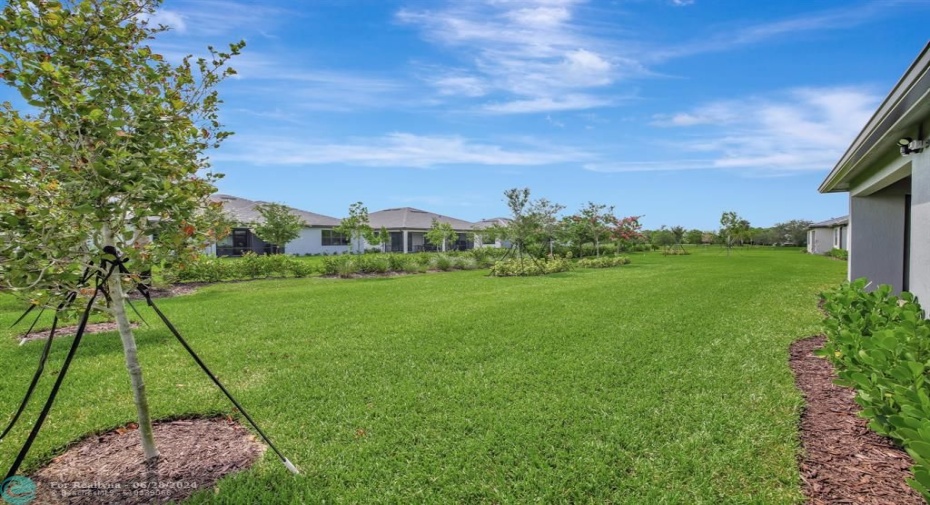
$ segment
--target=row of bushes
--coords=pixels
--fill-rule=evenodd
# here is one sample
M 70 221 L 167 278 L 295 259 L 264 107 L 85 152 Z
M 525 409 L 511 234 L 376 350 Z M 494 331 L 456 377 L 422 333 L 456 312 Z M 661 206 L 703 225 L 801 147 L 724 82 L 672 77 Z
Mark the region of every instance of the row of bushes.
M 840 384 L 857 389 L 856 401 L 863 409 L 861 414 L 870 420 L 870 428 L 899 442 L 914 459 L 913 478 L 907 482 L 922 494 L 925 499 L 930 500 L 930 381 L 930 324 L 920 306 L 910 293 L 892 296 L 890 286 L 883 285 L 871 292 L 865 291 L 866 281 L 860 278 L 823 295 L 825 301 L 827 342 L 819 354 L 830 359 L 836 368 Z
M 240 280 L 273 277 L 305 277 L 315 273 L 315 267 L 307 262 L 288 255 L 259 255 L 249 252 L 234 261 L 207 255 L 201 255 L 188 263 L 171 266 L 165 270 L 164 277 L 167 282 L 216 282 L 224 280 Z
M 439 253 L 349 255 L 335 255 L 322 258 L 319 267 L 310 262 L 286 255 L 259 255 L 249 252 L 239 258 L 219 258 L 207 255 L 202 255 L 187 263 L 170 266 L 164 270 L 163 277 L 166 282 L 217 282 L 227 280 L 238 280 L 281 277 L 305 277 L 318 272 L 328 276 L 350 277 L 359 274 L 422 273 L 431 270 L 445 271 L 487 268 L 496 276 L 535 275 L 565 271 L 571 268 L 571 253 L 546 259 L 536 259 L 529 257 L 499 260 L 500 251 L 487 249 L 476 249 L 467 252 Z M 630 263 L 628 258 L 608 256 L 596 258 L 582 258 L 577 265 L 584 268 L 602 268 Z
M 332 256 L 324 258 L 321 267 L 321 274 L 326 275 L 344 277 L 350 277 L 357 274 L 417 273 L 421 273 L 430 270 L 450 271 L 455 270 L 473 270 L 479 268 L 479 263 L 476 258 L 464 255 L 428 254 L 387 254 L 381 255 Z
M 584 268 L 606 268 L 624 265 L 630 263 L 630 259 L 626 257 L 622 257 L 618 256 L 614 257 L 602 256 L 604 257 L 588 258 L 582 258 L 575 264 L 579 267 Z

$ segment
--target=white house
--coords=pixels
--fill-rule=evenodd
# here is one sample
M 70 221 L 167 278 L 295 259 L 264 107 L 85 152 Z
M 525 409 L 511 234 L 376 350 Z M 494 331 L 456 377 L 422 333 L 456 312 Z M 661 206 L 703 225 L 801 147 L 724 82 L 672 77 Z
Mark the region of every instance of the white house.
M 807 248 L 808 253 L 815 254 L 825 254 L 830 252 L 834 248 L 839 249 L 848 250 L 849 224 L 848 216 L 842 217 L 812 224 L 808 227 Z
M 908 290 L 919 297 L 926 306 L 930 306 L 930 144 L 928 137 L 930 126 L 930 45 L 928 44 L 894 87 L 821 185 L 820 192 L 849 192 L 849 202 L 849 279 L 867 277 L 874 284 L 891 284 L 896 291 Z
M 271 247 L 256 236 L 249 227 L 250 223 L 261 222 L 262 218 L 256 207 L 264 202 L 250 200 L 229 195 L 217 194 L 211 196 L 212 200 L 221 202 L 225 213 L 239 224 L 228 237 L 211 247 L 209 252 L 221 256 L 240 256 L 249 250 L 259 254 L 271 252 Z M 291 212 L 301 218 L 306 224 L 298 238 L 284 246 L 284 253 L 293 255 L 316 254 L 334 254 L 347 252 L 349 248 L 348 238 L 334 231 L 341 221 L 336 218 L 292 208 Z
M 495 236 L 493 241 L 485 241 L 482 237 L 480 231 L 492 227 L 507 227 L 513 221 L 509 218 L 503 217 L 484 219 L 475 223 L 474 228 L 478 233 L 476 233 L 476 247 L 485 247 L 508 248 L 511 246 L 511 241 L 505 240 Z
M 470 222 L 426 211 L 408 207 L 382 210 L 369 214 L 369 224 L 376 232 L 383 227 L 389 232 L 390 240 L 385 249 L 389 252 L 416 252 L 436 250 L 436 246 L 429 244 L 425 239 L 425 234 L 431 228 L 433 220 L 443 223 L 448 223 L 458 234 L 457 241 L 447 246 L 447 250 L 465 250 L 474 248 L 474 244 L 470 237 L 474 224 Z M 365 244 L 369 247 L 379 247 L 369 245 Z

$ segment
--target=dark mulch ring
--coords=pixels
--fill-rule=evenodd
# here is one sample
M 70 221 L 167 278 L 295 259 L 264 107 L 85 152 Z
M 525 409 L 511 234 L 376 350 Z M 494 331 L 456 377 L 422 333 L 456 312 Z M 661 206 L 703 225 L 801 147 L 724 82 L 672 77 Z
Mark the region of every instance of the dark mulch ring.
M 796 341 L 790 348 L 790 363 L 796 377 L 796 384 L 805 396 L 806 405 L 801 417 L 800 435 L 804 453 L 799 464 L 805 492 L 811 504 L 891 504 L 900 505 L 925 503 L 919 494 L 905 483 L 911 476 L 909 469 L 913 463 L 910 457 L 888 439 L 869 430 L 865 419 L 858 416 L 860 408 L 854 401 L 855 394 L 852 389 L 838 386 L 832 382 L 836 377 L 833 367 L 827 360 L 814 356 L 813 352 L 823 346 L 824 337 L 818 336 Z
M 104 503 L 124 505 L 158 503 L 183 500 L 199 490 L 211 488 L 223 476 L 249 468 L 266 450 L 247 429 L 226 417 L 215 417 L 157 422 L 154 426 L 154 434 L 161 456 L 154 465 L 145 465 L 139 434 L 134 424 L 82 440 L 29 477 L 37 484 L 35 504 L 95 504 Z

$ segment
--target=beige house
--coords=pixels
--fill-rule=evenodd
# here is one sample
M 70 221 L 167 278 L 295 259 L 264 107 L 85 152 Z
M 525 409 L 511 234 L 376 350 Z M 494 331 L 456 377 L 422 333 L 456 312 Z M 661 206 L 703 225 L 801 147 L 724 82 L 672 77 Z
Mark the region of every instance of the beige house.
M 928 44 L 897 83 L 821 185 L 820 192 L 847 192 L 849 196 L 849 279 L 867 277 L 874 285 L 889 284 L 897 291 L 910 291 L 919 297 L 926 306 L 930 306 L 930 141 L 930 44 Z

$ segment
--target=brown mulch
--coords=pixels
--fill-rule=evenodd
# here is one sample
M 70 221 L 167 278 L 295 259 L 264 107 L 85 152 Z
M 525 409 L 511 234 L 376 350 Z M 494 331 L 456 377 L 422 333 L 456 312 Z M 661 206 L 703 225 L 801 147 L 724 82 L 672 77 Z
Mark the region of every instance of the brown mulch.
M 215 417 L 158 422 L 154 424 L 154 436 L 161 456 L 154 465 L 144 464 L 139 433 L 134 424 L 102 434 L 88 437 L 30 476 L 37 484 L 35 504 L 94 504 L 103 503 L 124 505 L 158 503 L 183 500 L 198 490 L 211 488 L 223 476 L 249 468 L 263 453 L 265 448 L 242 426 L 226 417 Z
M 854 401 L 855 394 L 852 389 L 839 386 L 832 382 L 836 377 L 833 367 L 827 360 L 814 356 L 813 352 L 823 346 L 824 337 L 816 336 L 794 342 L 790 349 L 790 365 L 796 376 L 796 383 L 807 401 L 801 417 L 800 435 L 804 452 L 799 464 L 806 494 L 811 505 L 834 504 L 885 504 L 904 505 L 925 503 L 919 494 L 905 483 L 911 476 L 909 469 L 913 463 L 910 457 L 888 439 L 869 430 L 865 419 L 858 416 L 860 408 Z
M 106 332 L 117 331 L 117 326 L 116 322 L 105 322 L 101 323 L 88 324 L 85 328 L 85 334 L 90 334 Z M 19 335 L 20 345 L 36 340 L 44 340 L 48 338 L 51 330 L 44 330 L 42 331 L 34 331 L 27 336 L 23 335 Z M 72 336 L 76 334 L 78 326 L 74 326 L 60 327 L 56 329 L 55 337 Z M 131 328 L 138 328 L 139 324 L 135 323 L 131 323 Z

